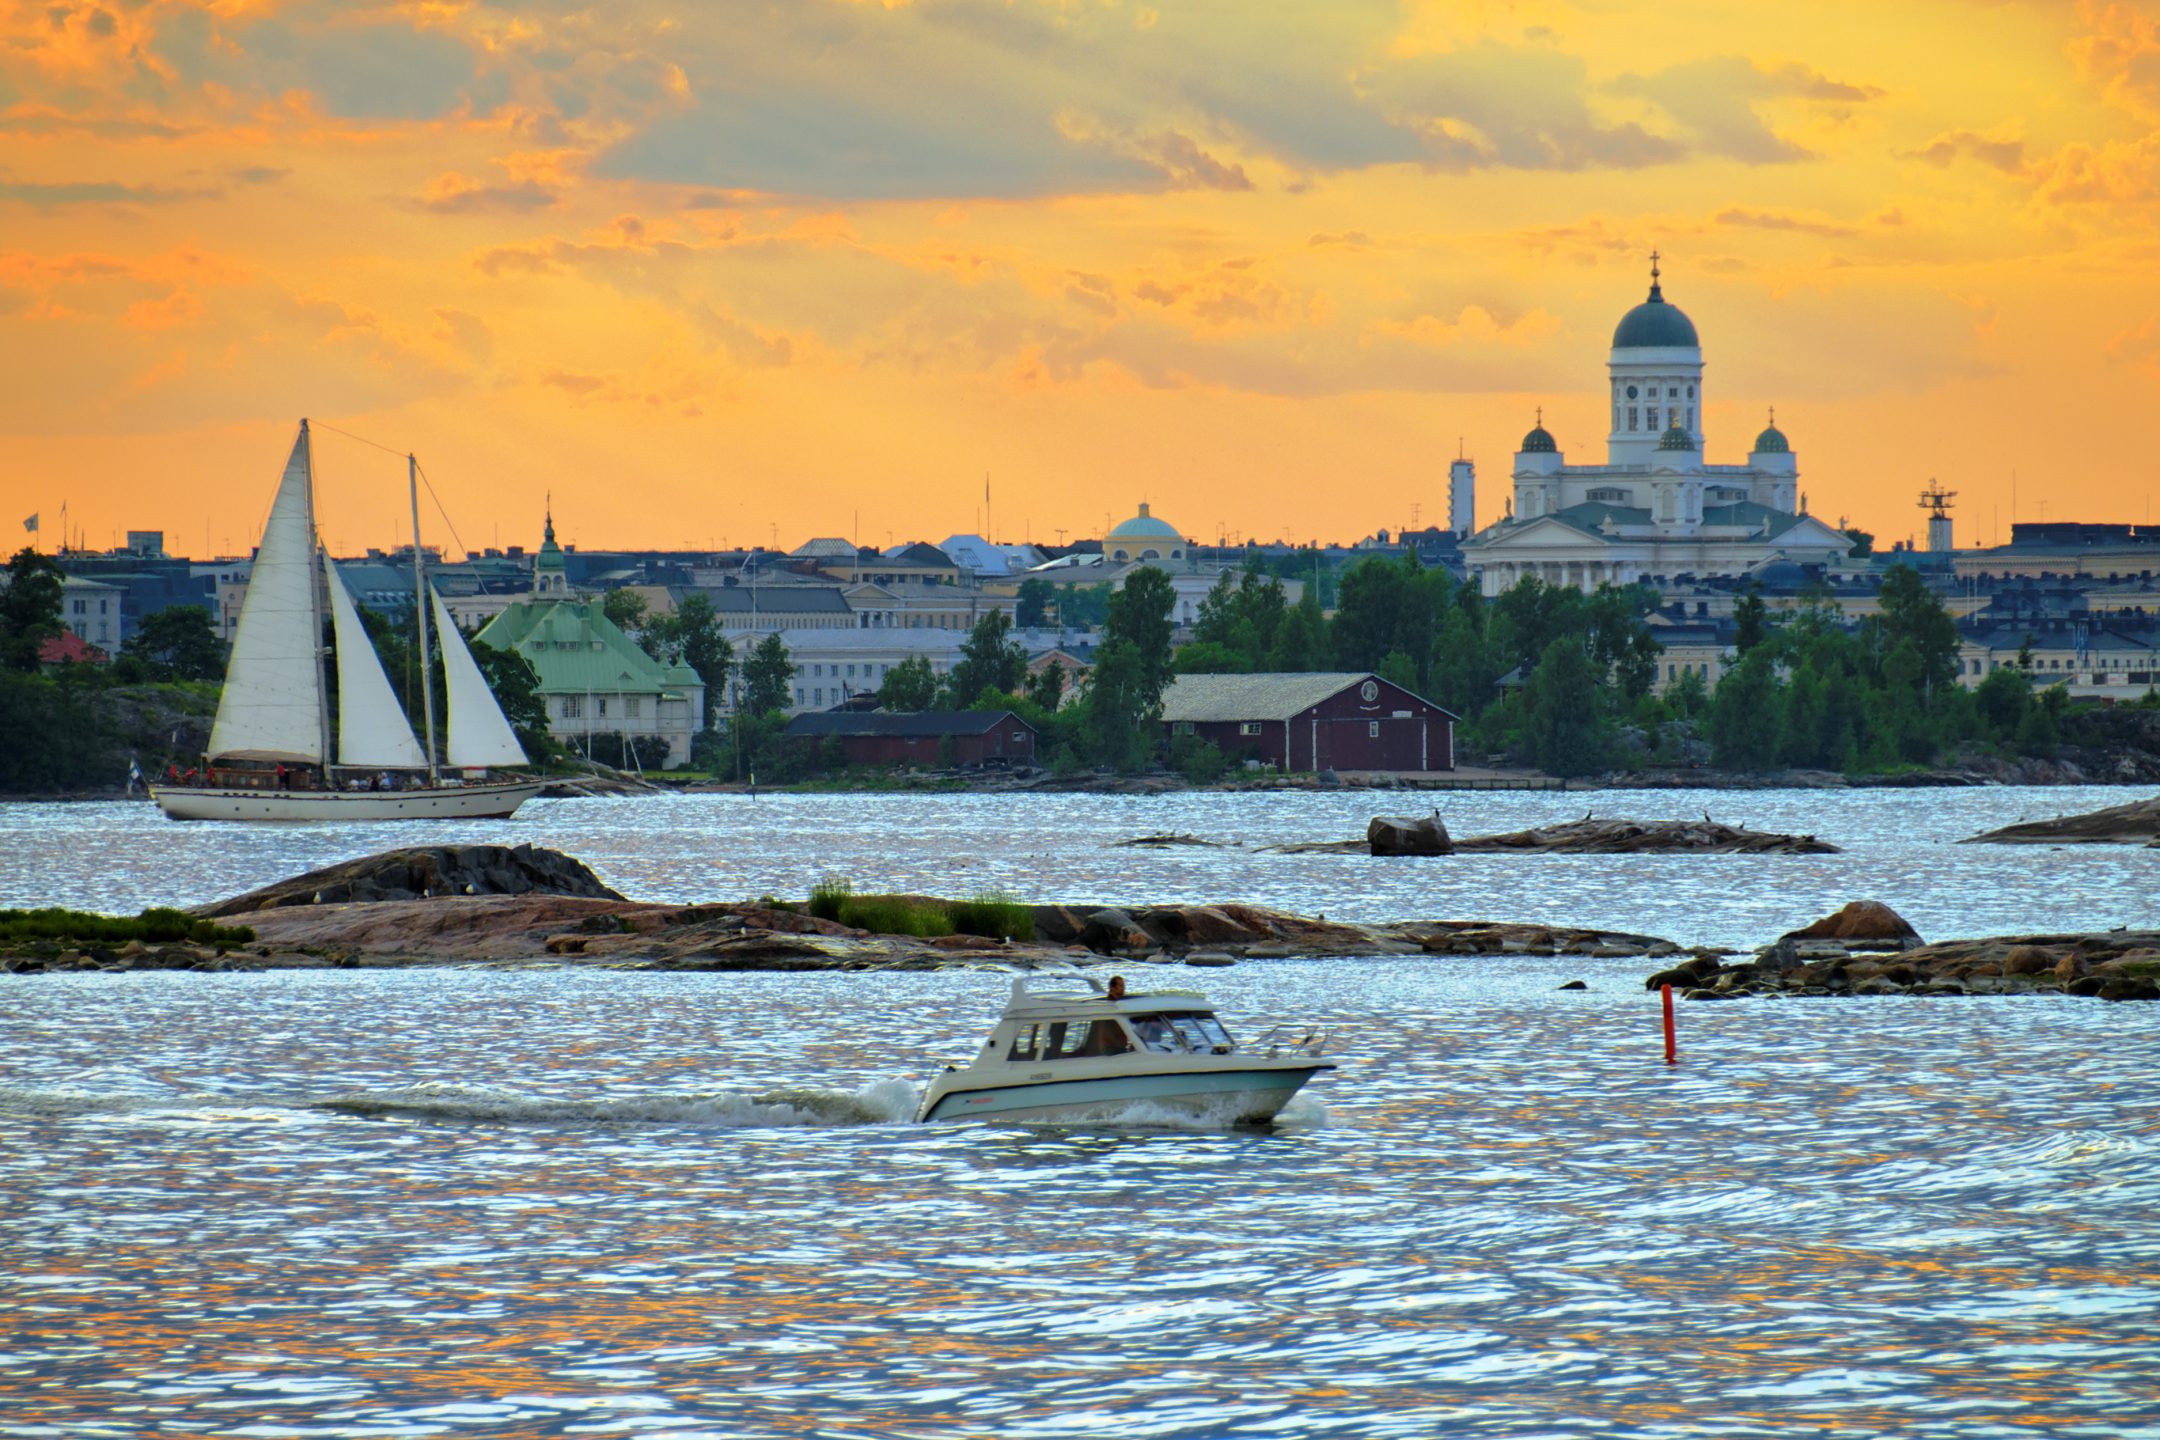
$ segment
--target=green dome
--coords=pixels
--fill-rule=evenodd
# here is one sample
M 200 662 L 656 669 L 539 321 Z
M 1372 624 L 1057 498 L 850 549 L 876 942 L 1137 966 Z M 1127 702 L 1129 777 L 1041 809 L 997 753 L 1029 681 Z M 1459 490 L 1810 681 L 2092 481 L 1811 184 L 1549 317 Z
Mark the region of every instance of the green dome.
M 1647 300 L 1628 311 L 1615 329 L 1612 346 L 1615 350 L 1637 348 L 1700 348 L 1699 338 L 1691 320 L 1680 310 L 1664 300 L 1654 267 Z
M 1663 433 L 1658 447 L 1660 451 L 1693 452 L 1698 448 L 1692 433 L 1675 424 Z
M 1557 445 L 1555 439 L 1540 423 L 1526 435 L 1520 447 L 1520 453 L 1557 453 Z
M 1756 438 L 1752 453 L 1765 454 L 1786 454 L 1791 452 L 1787 438 L 1773 423 Z

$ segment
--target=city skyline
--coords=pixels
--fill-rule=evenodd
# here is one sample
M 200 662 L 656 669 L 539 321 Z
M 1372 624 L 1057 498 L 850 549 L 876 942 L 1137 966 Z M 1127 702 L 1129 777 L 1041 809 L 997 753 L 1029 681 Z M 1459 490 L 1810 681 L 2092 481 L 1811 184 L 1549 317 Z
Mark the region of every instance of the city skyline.
M 1701 4 L 1633 14 L 1554 4 L 1492 13 L 1375 3 L 1258 19 L 1234 7 L 935 2 L 546 15 L 492 7 L 52 7 L 1 19 L 0 344 L 27 364 L 0 397 L 0 493 L 53 544 L 61 501 L 94 547 L 129 529 L 164 529 L 175 551 L 245 553 L 299 416 L 420 456 L 466 548 L 535 543 L 549 491 L 564 539 L 592 549 L 925 539 L 978 530 L 1041 542 L 1093 536 L 1146 501 L 1195 539 L 1341 540 L 1445 517 L 1446 469 L 1459 444 L 1478 462 L 1480 525 L 1500 517 L 1514 448 L 1538 411 L 1572 460 L 1603 451 L 1605 346 L 1662 251 L 1667 292 L 1700 326 L 1711 377 L 1707 459 L 1736 462 L 1774 404 L 1816 515 L 1896 540 L 1924 534 L 1923 486 L 1957 490 L 1960 544 L 2006 539 L 2014 518 L 2149 521 L 2160 358 L 2160 22 L 2128 6 L 1896 4 L 1822 16 L 1803 35 Z M 352 551 L 407 538 L 402 463 L 331 432 L 320 443 L 325 534 Z

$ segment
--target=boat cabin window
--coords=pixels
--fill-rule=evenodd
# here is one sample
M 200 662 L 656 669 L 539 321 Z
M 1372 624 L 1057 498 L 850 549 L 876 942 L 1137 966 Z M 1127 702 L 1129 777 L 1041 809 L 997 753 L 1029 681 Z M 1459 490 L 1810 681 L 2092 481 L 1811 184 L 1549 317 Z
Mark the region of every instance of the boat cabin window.
M 1234 1048 L 1234 1042 L 1212 1013 L 1203 1012 L 1163 1012 L 1131 1016 L 1134 1031 L 1145 1049 L 1162 1053 L 1230 1053 Z
M 1044 1060 L 1104 1057 L 1126 1053 L 1133 1048 L 1122 1027 L 1115 1019 L 1105 1017 L 1089 1021 L 1054 1022 L 1045 1026 L 1040 1058 Z
M 1020 1028 L 1016 1033 L 1013 1044 L 1007 1056 L 1008 1061 L 1018 1062 L 1035 1060 L 1039 1026 L 1029 1025 Z

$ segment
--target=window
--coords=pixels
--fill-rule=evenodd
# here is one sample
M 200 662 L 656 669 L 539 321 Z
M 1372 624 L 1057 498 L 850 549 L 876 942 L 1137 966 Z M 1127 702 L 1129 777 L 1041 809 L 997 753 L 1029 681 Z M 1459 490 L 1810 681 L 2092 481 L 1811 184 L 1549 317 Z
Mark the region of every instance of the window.
M 1173 723 L 1173 734 L 1188 735 L 1195 733 L 1195 726 L 1193 721 L 1178 721 Z
M 1380 722 L 1376 720 L 1368 722 L 1368 734 L 1369 738 L 1378 738 L 1380 734 Z
M 1256 736 L 1262 734 L 1262 722 L 1254 721 L 1240 722 L 1239 731 L 1240 735 L 1247 735 Z
M 1628 399 L 1635 399 L 1638 395 L 1638 388 L 1634 385 L 1628 385 L 1625 392 Z
M 630 696 L 624 698 L 625 715 L 630 718 L 639 718 L 641 714 L 641 697 Z
M 1031 1061 L 1036 1058 L 1037 1035 L 1039 1027 L 1035 1025 L 1028 1025 L 1017 1032 L 1012 1046 L 1008 1053 L 1007 1060 L 1016 1062 Z
M 1637 427 L 1638 412 L 1637 407 L 1629 406 L 1627 412 L 1627 424 L 1626 428 L 1630 431 L 1635 431 Z
M 582 711 L 581 697 L 573 696 L 567 696 L 562 699 L 562 706 L 561 713 L 563 718 L 570 719 L 580 718 Z
M 597 703 L 596 714 L 600 717 L 605 717 L 608 712 L 608 702 L 607 697 L 603 696 L 597 698 Z
M 1677 386 L 1669 387 L 1667 392 L 1668 398 L 1679 399 L 1679 390 Z
M 1694 407 L 1689 405 L 1686 409 L 1686 420 L 1687 428 L 1692 431 L 1694 424 Z

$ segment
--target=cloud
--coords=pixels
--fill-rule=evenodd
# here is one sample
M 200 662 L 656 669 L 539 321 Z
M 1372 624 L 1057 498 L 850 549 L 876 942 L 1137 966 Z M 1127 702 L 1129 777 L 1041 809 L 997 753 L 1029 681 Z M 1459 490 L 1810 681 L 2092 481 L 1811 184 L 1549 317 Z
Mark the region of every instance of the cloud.
M 165 81 L 193 94 L 211 86 L 243 96 L 275 97 L 297 89 L 315 96 L 329 115 L 350 119 L 427 120 L 463 108 L 485 109 L 489 91 L 479 74 L 474 46 L 442 30 L 416 28 L 411 18 L 391 11 L 351 11 L 328 0 L 303 0 L 267 13 L 242 8 L 226 15 L 189 9 L 161 12 L 151 52 Z
M 1494 167 L 1547 170 L 1578 170 L 1592 167 L 1633 168 L 1679 160 L 1685 148 L 1634 123 L 1605 124 L 1591 112 L 1587 68 L 1579 58 L 1543 47 L 1521 47 L 1485 39 L 1456 50 L 1410 58 L 1371 72 L 1366 81 L 1377 102 L 1396 123 L 1419 135 L 1428 167 L 1455 171 Z
M 522 212 L 547 208 L 557 203 L 556 192 L 532 180 L 500 185 L 485 184 L 455 173 L 441 175 L 431 183 L 425 195 L 413 202 L 414 207 L 434 214 L 468 214 L 484 212 Z
M 485 364 L 492 358 L 494 344 L 492 330 L 484 320 L 473 314 L 453 308 L 441 307 L 432 311 L 439 323 L 434 336 L 474 363 Z
M 222 192 L 212 188 L 176 188 L 131 185 L 114 182 L 69 182 L 51 183 L 0 181 L 0 203 L 15 203 L 39 209 L 49 209 L 97 205 L 163 205 L 216 197 Z
M 546 372 L 539 377 L 542 384 L 561 389 L 580 398 L 584 398 L 603 388 L 607 383 L 602 377 L 557 369 Z
M 2125 4 L 2099 4 L 2084 0 L 2079 11 L 2090 26 L 2090 32 L 2073 40 L 2067 48 L 2082 78 L 2100 83 L 2104 99 L 2149 121 L 2160 122 L 2160 18 L 2150 7 Z
M 1856 233 L 1853 226 L 1780 212 L 1758 211 L 1729 206 L 1715 215 L 1714 223 L 1720 226 L 1794 232 L 1824 236 L 1848 236 Z
M 1647 98 L 1693 136 L 1695 149 L 1752 164 L 1776 164 L 1811 158 L 1812 152 L 1776 133 L 1757 108 L 1772 101 L 1797 101 L 1840 108 L 1870 101 L 1884 93 L 1880 89 L 1833 80 L 1798 62 L 1769 69 L 1743 57 L 1728 55 L 1683 62 L 1652 74 L 1624 76 L 1612 86 L 1614 93 Z
M 2160 320 L 2148 319 L 2140 325 L 2117 334 L 2108 342 L 2107 349 L 2110 357 L 2120 363 L 2160 374 Z
M 2026 162 L 2025 144 L 2021 139 L 1992 137 L 1967 129 L 1957 129 L 1940 134 L 1918 149 L 1900 152 L 1906 158 L 1917 159 L 1939 167 L 1946 167 L 1960 159 L 1970 159 L 2012 176 L 2025 174 Z
M 2038 192 L 2042 200 L 2058 205 L 2113 204 L 2143 206 L 2160 200 L 2160 130 L 2134 141 L 2108 142 L 2096 147 L 2080 143 L 2070 145 L 2035 170 L 2040 176 Z

